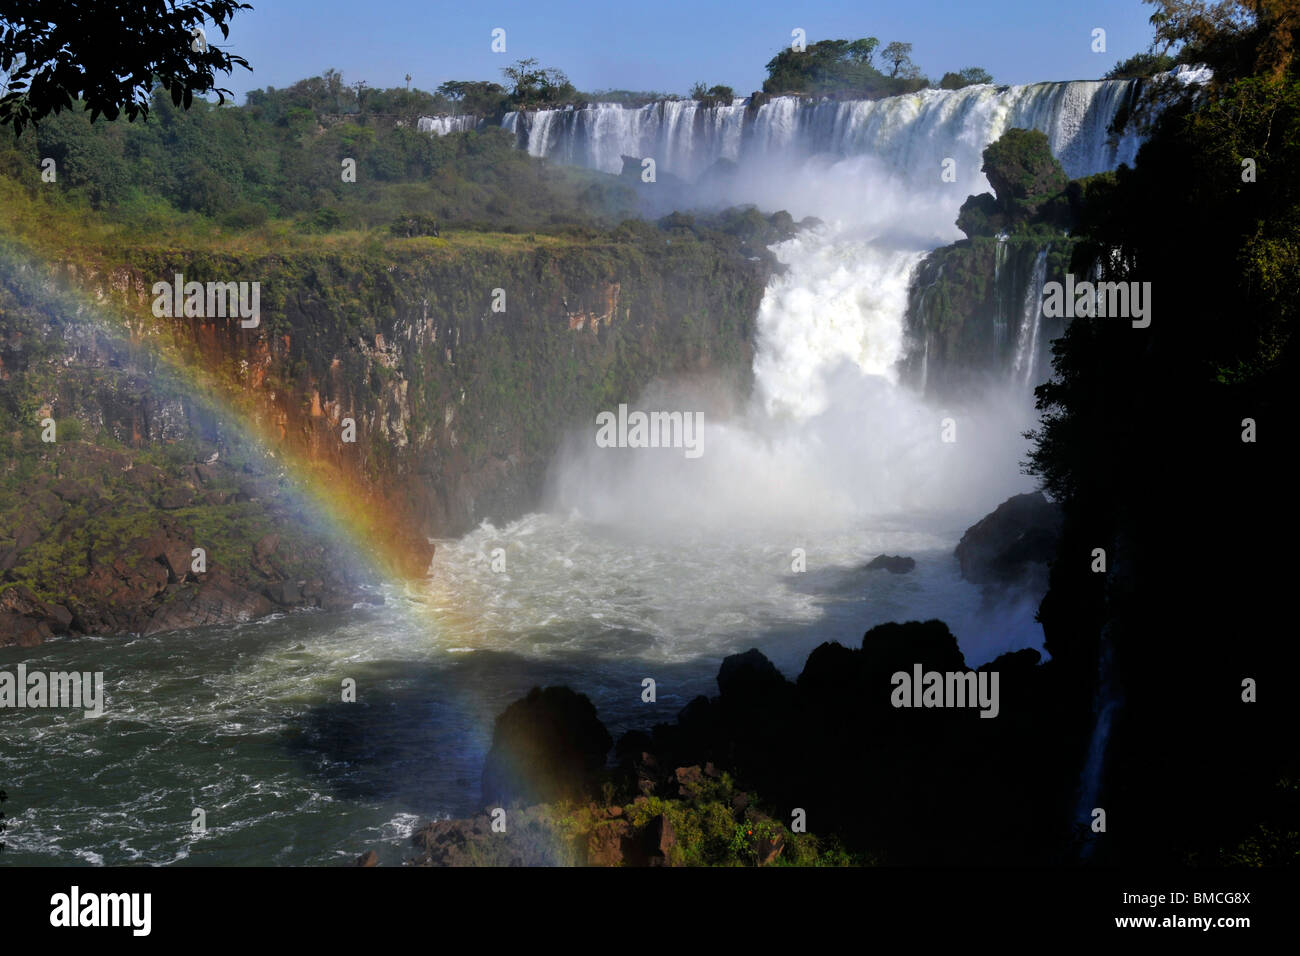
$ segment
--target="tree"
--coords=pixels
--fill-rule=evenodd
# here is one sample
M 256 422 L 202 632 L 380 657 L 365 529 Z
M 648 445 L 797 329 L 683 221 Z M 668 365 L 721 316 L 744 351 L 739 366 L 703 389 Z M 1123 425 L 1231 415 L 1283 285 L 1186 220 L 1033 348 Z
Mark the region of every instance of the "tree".
M 905 77 L 916 69 L 910 58 L 914 46 L 910 43 L 895 41 L 888 44 L 881 53 L 882 57 L 890 68 L 889 76 L 894 79 L 901 74 Z
M 462 113 L 485 116 L 494 114 L 505 105 L 506 91 L 500 84 L 483 81 L 446 81 L 438 87 L 437 92 L 453 102 Z
M 1217 79 L 1220 73 L 1233 76 L 1252 74 L 1279 79 L 1289 70 L 1298 47 L 1297 34 L 1300 30 L 1300 0 L 1143 0 L 1158 8 L 1149 19 L 1156 29 L 1152 49 L 1159 45 L 1163 55 L 1180 46 L 1178 59 L 1182 62 L 1202 62 L 1214 68 Z
M 856 40 L 849 43 L 845 51 L 847 56 L 855 62 L 867 66 L 873 66 L 873 56 L 879 44 L 879 40 L 873 36 Z
M 1040 131 L 1012 128 L 984 149 L 982 170 L 993 188 L 1000 208 L 1013 221 L 1034 218 L 1045 204 L 1063 193 L 1068 180 L 1060 164 L 1052 154 L 1047 136 Z
M 919 88 L 917 70 L 908 63 L 908 71 L 901 76 L 890 79 L 873 65 L 873 57 L 880 41 L 874 36 L 851 41 L 840 39 L 818 41 L 801 51 L 784 48 L 766 64 L 768 76 L 763 85 L 763 91 L 772 94 L 795 93 L 823 93 L 873 97 L 891 95 Z
M 1173 68 L 1175 61 L 1174 57 L 1164 54 L 1147 52 L 1136 54 L 1125 60 L 1118 61 L 1114 67 L 1105 74 L 1104 79 L 1124 79 L 1149 77 L 1157 73 L 1165 72 Z
M 215 71 L 229 73 L 237 65 L 251 69 L 243 57 L 218 49 L 196 33 L 210 20 L 228 38 L 228 22 L 237 10 L 253 8 L 236 0 L 183 0 L 179 3 L 150 0 L 9 0 L 0 18 L 0 69 L 5 75 L 0 104 L 0 124 L 11 124 L 16 132 L 82 100 L 93 121 L 101 114 L 112 120 L 124 111 L 130 120 L 148 115 L 151 90 L 160 83 L 170 94 L 173 104 L 189 108 L 194 94 L 215 92 L 223 104 L 230 91 L 216 86 Z
M 518 108 L 562 103 L 575 97 L 577 92 L 563 72 L 555 68 L 540 68 L 537 59 L 530 57 L 518 61 L 511 66 L 503 68 L 502 73 L 514 84 L 509 95 L 512 104 Z
M 985 84 L 990 84 L 994 81 L 992 75 L 982 68 L 976 67 L 969 67 L 956 72 L 949 72 L 944 74 L 939 85 L 942 89 L 956 90 L 970 85 Z
M 1288 613 L 1289 567 L 1268 562 L 1189 562 L 1182 557 L 1203 546 L 1206 528 L 1215 528 L 1215 554 L 1266 555 L 1276 540 L 1278 502 L 1290 502 L 1295 477 L 1287 441 L 1244 441 L 1245 418 L 1287 420 L 1294 406 L 1300 294 L 1300 155 L 1300 62 L 1292 54 L 1300 34 L 1296 0 L 1206 4 L 1157 2 L 1155 48 L 1214 68 L 1213 83 L 1184 90 L 1155 120 L 1133 166 L 1123 166 L 1084 202 L 1069 272 L 1110 282 L 1146 282 L 1158 292 L 1149 329 L 1113 318 L 1075 317 L 1053 345 L 1054 376 L 1036 390 L 1042 421 L 1028 465 L 1066 510 L 1061 554 L 1111 541 L 1121 552 L 1100 587 L 1084 562 L 1057 561 L 1039 616 L 1053 661 L 1078 660 L 1083 671 L 1096 674 L 1096 655 L 1087 651 L 1105 634 L 1115 686 L 1177 688 L 1172 693 L 1128 694 L 1107 759 L 1111 778 L 1122 780 L 1132 827 L 1129 854 L 1211 865 L 1266 832 L 1296 833 L 1296 802 L 1276 796 L 1277 781 L 1297 779 L 1295 751 L 1265 734 L 1256 738 L 1238 695 L 1216 693 L 1225 675 L 1295 672 L 1295 641 L 1279 638 L 1275 622 Z M 1193 754 L 1231 749 L 1235 771 L 1227 781 Z M 1154 761 L 1149 741 L 1167 733 L 1169 750 Z M 1180 806 L 1180 795 L 1195 792 L 1205 801 L 1196 808 Z M 1169 237 L 1194 237 L 1194 249 Z
M 705 106 L 729 105 L 735 97 L 735 93 L 732 87 L 719 84 L 707 88 L 703 82 L 697 82 L 691 87 L 689 95 L 691 99 L 698 101 Z

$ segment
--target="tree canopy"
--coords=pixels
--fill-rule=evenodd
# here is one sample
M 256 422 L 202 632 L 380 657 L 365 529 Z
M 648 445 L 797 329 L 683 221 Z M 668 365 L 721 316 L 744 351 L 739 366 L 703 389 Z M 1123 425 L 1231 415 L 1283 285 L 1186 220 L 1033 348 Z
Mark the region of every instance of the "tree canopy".
M 113 120 L 123 111 L 130 120 L 148 113 L 155 85 L 169 92 L 173 105 L 189 107 L 195 94 L 216 93 L 222 103 L 230 91 L 216 85 L 215 73 L 229 73 L 237 65 L 251 70 L 245 58 L 215 47 L 204 29 L 209 22 L 228 38 L 228 23 L 237 11 L 253 8 L 236 0 L 189 0 L 185 3 L 148 0 L 9 0 L 0 14 L 0 70 L 4 75 L 0 106 L 0 125 L 11 125 L 16 133 L 81 101 L 93 121 L 101 115 Z
M 818 41 L 801 50 L 784 48 L 766 64 L 768 76 L 763 85 L 763 91 L 770 94 L 792 93 L 857 95 L 867 97 L 887 96 L 924 87 L 928 83 L 910 62 L 911 44 L 890 43 L 881 54 L 892 73 L 886 74 L 875 66 L 874 61 L 880 42 L 875 36 L 854 40 L 835 39 Z

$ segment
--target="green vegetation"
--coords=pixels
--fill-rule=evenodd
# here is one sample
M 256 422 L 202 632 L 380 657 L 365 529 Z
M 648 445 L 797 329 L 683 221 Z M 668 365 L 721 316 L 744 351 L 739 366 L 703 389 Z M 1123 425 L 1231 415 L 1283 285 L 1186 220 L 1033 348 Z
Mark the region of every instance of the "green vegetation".
M 1096 268 L 1104 281 L 1150 283 L 1154 302 L 1147 330 L 1115 318 L 1075 318 L 1054 345 L 1054 379 L 1036 391 L 1042 418 L 1028 466 L 1066 510 L 1062 554 L 1085 554 L 1094 547 L 1119 556 L 1103 583 L 1080 561 L 1058 561 L 1040 614 L 1052 659 L 1095 669 L 1097 634 L 1107 634 L 1123 685 L 1152 691 L 1130 694 L 1110 758 L 1113 778 L 1123 780 L 1132 838 L 1116 840 L 1112 857 L 1218 860 L 1233 846 L 1241 863 L 1256 862 L 1282 847 L 1294 863 L 1297 802 L 1275 801 L 1275 781 L 1300 776 L 1294 749 L 1276 731 L 1290 720 L 1282 703 L 1242 703 L 1239 682 L 1246 675 L 1291 672 L 1294 644 L 1277 625 L 1287 612 L 1278 601 L 1291 587 L 1288 563 L 1275 561 L 1277 520 L 1294 496 L 1287 431 L 1296 375 L 1295 327 L 1300 305 L 1300 76 L 1300 2 L 1156 0 L 1156 41 L 1185 61 L 1208 63 L 1215 78 L 1200 94 L 1187 93 L 1159 116 L 1135 163 L 1086 187 L 1071 272 L 1082 277 Z M 1234 754 L 1231 775 L 1204 766 L 1195 755 L 1220 750 Z M 1180 733 L 1155 758 L 1149 744 L 1176 724 Z M 1207 542 L 1228 560 L 1184 560 Z M 1212 815 L 1180 804 L 1176 795 L 1193 792 Z
M 879 98 L 924 89 L 932 84 L 911 60 L 912 44 L 896 41 L 881 48 L 877 37 L 865 37 L 853 41 L 838 39 L 817 41 L 801 51 L 785 48 L 766 64 L 768 75 L 762 90 L 769 94 L 833 95 L 843 97 Z M 939 86 L 945 89 L 956 89 L 971 84 L 992 82 L 992 76 L 979 67 L 969 67 L 958 72 L 945 74 Z M 882 65 L 876 66 L 877 54 Z
M 852 41 L 839 39 L 818 41 L 800 51 L 784 48 L 766 64 L 768 76 L 763 85 L 763 92 L 771 94 L 799 94 L 857 96 L 872 98 L 894 95 L 923 88 L 929 84 L 910 63 L 910 44 L 891 43 L 884 52 L 891 71 L 888 75 L 876 67 L 873 61 L 880 41 L 873 36 Z
M 781 866 L 852 866 L 872 863 L 876 860 L 851 854 L 838 841 L 804 833 L 795 834 L 779 822 L 756 809 L 758 801 L 749 794 L 747 800 L 737 801 L 740 791 L 725 771 L 717 779 L 703 778 L 678 797 L 645 796 L 621 805 L 619 816 L 610 818 L 605 808 L 592 805 L 557 804 L 550 808 L 556 829 L 574 849 L 574 859 L 582 859 L 582 849 L 590 845 L 601 829 L 628 823 L 634 840 L 643 835 L 660 817 L 669 824 L 674 837 L 665 858 L 667 865 L 741 867 L 763 864 Z
M 730 105 L 735 97 L 735 92 L 732 87 L 724 85 L 715 85 L 709 88 L 702 82 L 697 82 L 692 87 L 689 94 L 691 99 L 699 101 L 702 106 L 710 107 L 721 105 Z
M 990 84 L 994 81 L 992 75 L 982 68 L 976 67 L 969 67 L 959 71 L 945 73 L 939 83 L 939 88 L 952 90 L 959 89 L 972 85 L 983 84 Z
M 1144 78 L 1173 69 L 1177 62 L 1173 56 L 1149 52 L 1141 52 L 1121 61 L 1105 74 L 1104 79 L 1119 79 Z
M 1025 232 L 1032 228 L 1047 226 L 1058 229 L 1068 223 L 1067 177 L 1059 163 L 1052 154 L 1047 137 L 1039 131 L 1012 128 L 984 149 L 982 169 L 994 189 L 994 194 L 986 193 L 969 197 L 960 210 L 957 225 L 969 236 L 991 236 L 1001 233 Z
M 281 91 L 261 90 L 250 93 L 245 107 L 222 107 L 198 101 L 189 111 L 177 110 L 160 91 L 155 91 L 149 123 L 97 122 L 84 111 L 67 110 L 0 146 L 0 176 L 23 185 L 28 195 L 57 209 L 111 210 L 111 219 L 141 235 L 172 233 L 178 226 L 200 232 L 256 233 L 280 243 L 288 233 L 384 228 L 399 217 L 426 216 L 450 227 L 557 232 L 574 227 L 606 227 L 635 212 L 634 195 L 614 178 L 576 169 L 553 169 L 516 148 L 510 134 L 495 128 L 440 137 L 415 131 L 415 119 L 432 107 L 428 94 L 399 89 L 374 91 L 345 87 L 339 74 L 331 71 Z M 57 181 L 42 182 L 41 161 L 54 160 Z M 355 181 L 346 181 L 344 160 L 355 161 Z
M 209 21 L 228 37 L 228 23 L 238 10 L 252 9 L 250 5 L 229 0 L 185 0 L 164 5 L 106 0 L 42 0 L 39 6 L 22 4 L 2 12 L 4 29 L 0 33 L 0 70 L 6 74 L 3 94 L 0 98 L 0 125 L 12 125 L 16 133 L 50 115 L 73 107 L 75 99 L 82 99 L 93 120 L 101 114 L 113 120 L 123 111 L 131 120 L 149 113 L 151 94 L 157 87 L 168 91 L 173 105 L 189 107 L 195 93 L 215 92 L 223 104 L 230 91 L 216 86 L 215 71 L 229 73 L 236 65 L 249 68 L 246 59 L 208 44 L 202 30 Z

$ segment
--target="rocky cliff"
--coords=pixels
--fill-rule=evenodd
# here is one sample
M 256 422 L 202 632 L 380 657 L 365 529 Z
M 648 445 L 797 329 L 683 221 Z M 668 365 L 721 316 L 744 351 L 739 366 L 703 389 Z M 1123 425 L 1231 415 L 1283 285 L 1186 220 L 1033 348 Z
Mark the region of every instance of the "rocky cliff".
M 511 519 L 535 505 L 548 459 L 567 431 L 593 423 L 595 411 L 632 400 L 655 378 L 715 372 L 744 388 L 750 366 L 752 323 L 769 268 L 728 245 L 647 227 L 586 239 L 469 234 L 280 253 L 195 253 L 158 247 L 115 250 L 46 267 L 17 247 L 8 249 L 0 291 L 0 380 L 8 444 L 0 564 L 3 584 L 27 589 L 0 637 L 29 643 L 58 628 L 107 631 L 182 626 L 262 613 L 271 606 L 343 601 L 365 577 L 343 569 L 370 566 L 307 527 L 295 492 L 323 491 L 345 506 L 359 537 L 373 544 L 381 573 L 419 575 L 429 566 L 429 537 L 460 534 L 485 519 Z M 155 316 L 153 286 L 180 274 L 185 282 L 258 282 L 261 323 L 244 329 L 237 318 Z M 173 566 L 200 540 L 220 540 L 214 569 L 231 577 L 220 584 Z M 45 421 L 56 422 L 57 440 L 40 440 Z M 193 613 L 160 611 L 179 598 Z

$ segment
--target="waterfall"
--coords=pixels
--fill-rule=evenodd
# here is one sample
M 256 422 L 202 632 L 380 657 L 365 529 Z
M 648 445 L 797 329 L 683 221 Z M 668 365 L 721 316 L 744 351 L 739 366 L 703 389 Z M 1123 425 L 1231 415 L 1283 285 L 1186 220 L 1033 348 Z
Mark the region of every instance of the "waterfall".
M 1012 127 L 1039 129 L 1048 136 L 1053 152 L 1071 176 L 1087 175 L 1133 161 L 1141 139 L 1132 131 L 1112 138 L 1107 129 L 1119 111 L 1135 101 L 1142 79 L 1033 84 L 1009 87 L 982 85 L 952 91 L 931 89 L 877 100 L 813 100 L 777 96 L 754 108 L 744 99 L 725 105 L 705 105 L 693 100 L 663 100 L 636 109 L 615 104 L 507 113 L 501 123 L 532 156 L 619 174 L 623 156 L 654 157 L 659 170 L 693 181 L 721 159 L 743 164 L 777 158 L 799 161 L 815 154 L 840 158 L 868 154 L 924 179 L 937 174 L 938 165 L 944 158 L 956 159 L 959 174 L 977 180 L 982 148 Z
M 447 135 L 451 133 L 470 131 L 478 128 L 482 122 L 479 117 L 468 115 L 454 115 L 450 116 L 423 116 L 418 118 L 417 127 L 418 132 L 432 133 L 436 135 Z
M 1093 702 L 1093 729 L 1090 737 L 1084 765 L 1080 777 L 1079 797 L 1074 818 L 1089 825 L 1089 836 L 1080 848 L 1080 857 L 1085 860 L 1091 857 L 1097 842 L 1090 829 L 1093 810 L 1097 807 L 1113 719 L 1120 706 L 1119 695 L 1113 681 L 1113 649 L 1108 624 L 1103 626 L 1099 641 L 1098 658 L 1098 683 Z
M 1006 318 L 1005 299 L 1003 292 L 1003 272 L 1007 259 L 1008 247 L 1006 235 L 1000 235 L 998 239 L 994 254 L 994 280 L 993 285 L 995 298 L 994 319 L 994 349 L 1000 352 L 1005 339 L 1007 324 Z
M 1042 319 L 1042 293 L 1046 278 L 1047 257 L 1050 246 L 1039 250 L 1024 294 L 1015 355 L 1012 368 L 1013 378 L 1026 386 L 1032 386 L 1035 382 L 1034 373 L 1037 362 L 1039 332 Z

